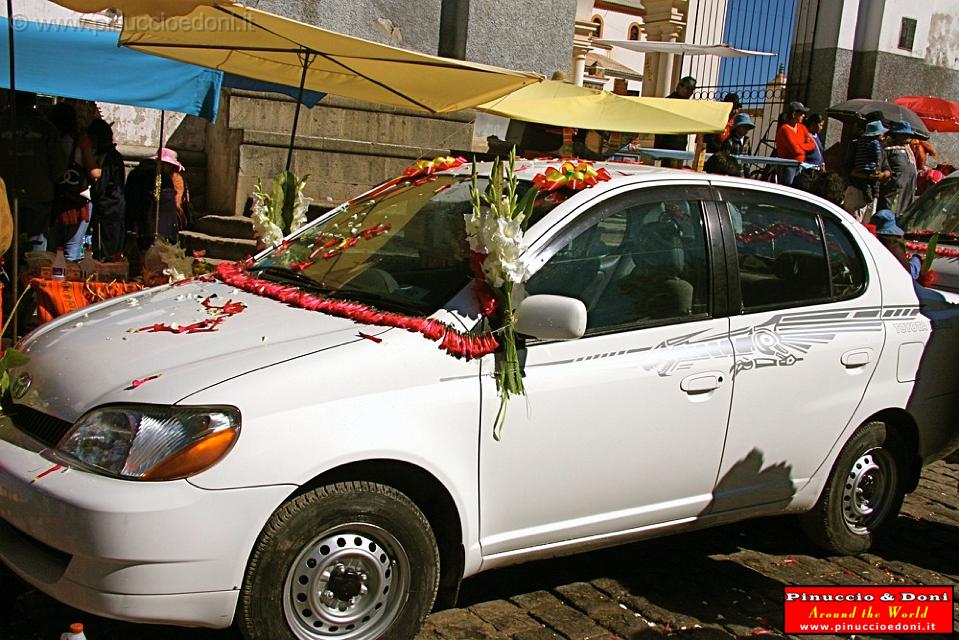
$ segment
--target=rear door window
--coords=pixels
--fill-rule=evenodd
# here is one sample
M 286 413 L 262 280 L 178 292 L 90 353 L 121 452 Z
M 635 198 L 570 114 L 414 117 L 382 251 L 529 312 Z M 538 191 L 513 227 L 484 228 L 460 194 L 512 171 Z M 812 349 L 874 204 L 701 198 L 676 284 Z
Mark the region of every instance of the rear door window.
M 775 194 L 749 190 L 723 189 L 723 198 L 731 220 L 736 242 L 742 309 L 745 313 L 756 311 L 814 304 L 855 297 L 865 290 L 866 274 L 863 258 L 848 234 L 829 212 L 808 203 Z

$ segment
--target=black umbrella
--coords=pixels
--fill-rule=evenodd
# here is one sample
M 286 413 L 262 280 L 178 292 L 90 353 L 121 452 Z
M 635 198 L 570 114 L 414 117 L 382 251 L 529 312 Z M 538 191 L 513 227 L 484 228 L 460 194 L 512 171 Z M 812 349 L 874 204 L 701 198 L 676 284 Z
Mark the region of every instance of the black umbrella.
M 907 121 L 920 136 L 928 138 L 929 132 L 926 126 L 915 112 L 901 105 L 890 102 L 870 99 L 854 99 L 828 107 L 827 115 L 844 123 L 858 121 L 863 123 L 878 119 L 883 120 L 886 124 L 896 121 Z

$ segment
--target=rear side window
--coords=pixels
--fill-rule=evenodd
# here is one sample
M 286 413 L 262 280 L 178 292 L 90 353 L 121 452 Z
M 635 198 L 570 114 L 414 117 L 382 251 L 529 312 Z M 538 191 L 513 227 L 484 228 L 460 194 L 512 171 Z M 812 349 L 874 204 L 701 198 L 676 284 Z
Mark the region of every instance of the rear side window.
M 862 256 L 847 233 L 840 224 L 827 215 L 821 217 L 825 234 L 830 273 L 832 293 L 832 299 L 846 299 L 855 297 L 863 293 L 866 287 L 866 271 Z
M 832 217 L 814 206 L 775 195 L 758 192 L 728 190 L 723 193 L 736 239 L 741 295 L 743 312 L 748 312 L 821 303 L 854 297 L 864 291 L 866 284 L 864 261 L 850 237 Z

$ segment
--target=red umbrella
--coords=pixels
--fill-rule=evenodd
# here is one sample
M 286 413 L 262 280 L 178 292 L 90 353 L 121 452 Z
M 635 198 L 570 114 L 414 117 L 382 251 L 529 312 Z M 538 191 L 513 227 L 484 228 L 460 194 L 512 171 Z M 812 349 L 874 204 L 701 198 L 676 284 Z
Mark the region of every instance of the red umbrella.
M 959 132 L 959 103 L 942 98 L 927 96 L 904 96 L 894 99 L 894 103 L 904 106 L 915 112 L 924 123 L 930 131 L 941 132 Z

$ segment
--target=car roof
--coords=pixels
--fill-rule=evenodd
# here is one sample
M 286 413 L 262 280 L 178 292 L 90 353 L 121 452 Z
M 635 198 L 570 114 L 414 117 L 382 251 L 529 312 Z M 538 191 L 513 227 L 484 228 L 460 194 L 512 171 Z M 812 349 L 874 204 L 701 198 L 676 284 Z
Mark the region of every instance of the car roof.
M 517 177 L 522 180 L 531 181 L 536 175 L 544 173 L 551 167 L 558 169 L 566 162 L 570 162 L 576 165 L 586 162 L 595 168 L 604 168 L 609 172 L 612 181 L 638 176 L 650 179 L 655 179 L 664 177 L 683 178 L 694 178 L 699 177 L 702 182 L 704 174 L 695 172 L 691 170 L 680 170 L 640 164 L 635 162 L 585 161 L 578 159 L 540 158 L 530 160 L 517 157 L 515 164 Z M 493 162 L 478 162 L 477 171 L 479 175 L 488 175 L 493 165 Z M 459 174 L 471 173 L 471 165 L 467 164 L 445 172 Z
M 636 185 L 644 183 L 677 182 L 725 187 L 740 187 L 797 198 L 816 204 L 842 217 L 851 215 L 842 208 L 813 194 L 785 185 L 753 179 L 694 171 L 690 169 L 674 169 L 640 164 L 635 162 L 587 161 L 595 168 L 605 168 L 610 175 L 610 180 L 601 182 L 588 190 L 592 195 L 570 199 L 572 203 L 598 196 L 605 192 L 624 185 Z M 565 161 L 577 164 L 585 161 L 578 159 L 542 158 L 531 159 L 516 158 L 517 177 L 521 180 L 532 181 L 536 175 L 545 173 L 550 166 L 559 169 Z M 440 172 L 459 175 L 469 175 L 473 169 L 470 162 L 458 167 Z M 477 167 L 478 176 L 488 176 L 493 166 L 493 162 L 478 162 Z

